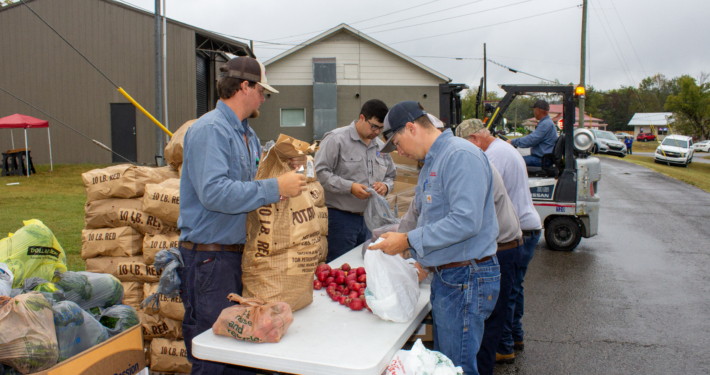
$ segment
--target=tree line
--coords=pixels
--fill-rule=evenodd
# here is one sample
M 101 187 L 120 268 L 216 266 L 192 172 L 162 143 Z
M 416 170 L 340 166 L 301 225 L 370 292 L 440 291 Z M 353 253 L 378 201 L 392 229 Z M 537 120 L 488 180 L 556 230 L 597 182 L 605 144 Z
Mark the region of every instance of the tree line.
M 602 119 L 609 125 L 607 129 L 611 131 L 634 130 L 628 123 L 635 113 L 654 112 L 672 112 L 673 133 L 693 136 L 697 139 L 710 139 L 710 74 L 702 73 L 696 78 L 687 75 L 669 79 L 660 73 L 643 79 L 637 87 L 624 86 L 606 91 L 598 90 L 591 86 L 586 89 L 585 112 L 594 117 Z M 541 95 L 516 97 L 504 115 L 511 130 L 516 122 L 519 128 L 523 121 L 533 117 L 532 105 L 539 99 L 545 99 L 552 104 L 561 104 L 561 96 Z M 462 98 L 462 111 L 464 119 L 475 117 L 475 104 L 477 92 L 476 88 L 467 91 Z M 488 101 L 496 101 L 501 99 L 497 92 L 488 92 Z M 480 107 L 478 118 L 483 119 L 486 115 Z

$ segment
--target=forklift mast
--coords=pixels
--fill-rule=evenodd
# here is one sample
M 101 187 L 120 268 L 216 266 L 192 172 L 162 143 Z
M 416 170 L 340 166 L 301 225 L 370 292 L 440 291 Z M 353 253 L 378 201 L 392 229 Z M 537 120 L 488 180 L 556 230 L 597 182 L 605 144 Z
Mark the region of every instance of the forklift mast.
M 439 85 L 439 95 L 440 103 L 439 118 L 444 124 L 445 128 L 452 128 L 461 123 L 462 121 L 462 107 L 460 95 L 461 91 L 469 88 L 467 85 L 463 84 L 444 83 Z
M 574 124 L 576 119 L 575 108 L 575 87 L 570 85 L 501 85 L 500 87 L 506 92 L 505 96 L 500 101 L 494 111 L 492 116 L 486 125 L 489 131 L 493 132 L 497 126 L 502 120 L 503 114 L 518 95 L 527 95 L 537 93 L 555 93 L 563 95 L 563 134 L 565 134 L 565 161 L 564 169 L 559 178 L 559 183 L 558 188 L 561 194 L 559 197 L 561 201 L 575 201 L 576 197 L 576 190 L 574 154 Z M 567 188 L 568 183 L 571 187 Z

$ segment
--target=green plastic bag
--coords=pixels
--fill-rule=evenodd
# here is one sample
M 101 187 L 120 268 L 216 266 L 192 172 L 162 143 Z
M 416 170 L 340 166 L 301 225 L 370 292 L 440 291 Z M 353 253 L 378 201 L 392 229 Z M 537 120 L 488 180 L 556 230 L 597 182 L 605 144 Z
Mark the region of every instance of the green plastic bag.
M 7 264 L 14 277 L 13 288 L 22 288 L 25 278 L 38 277 L 51 281 L 56 269 L 64 273 L 67 269 L 65 252 L 50 229 L 37 219 L 24 221 L 24 227 L 0 241 L 0 262 Z

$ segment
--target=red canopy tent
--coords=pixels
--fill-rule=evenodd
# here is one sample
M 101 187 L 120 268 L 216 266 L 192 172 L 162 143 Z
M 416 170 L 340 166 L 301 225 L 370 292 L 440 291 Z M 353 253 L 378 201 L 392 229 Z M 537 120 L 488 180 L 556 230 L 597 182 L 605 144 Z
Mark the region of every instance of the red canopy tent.
M 24 129 L 25 137 L 26 162 L 29 164 L 29 152 L 27 144 L 27 128 L 47 128 L 49 144 L 50 164 L 52 172 L 53 171 L 53 167 L 51 147 L 51 136 L 48 121 L 42 120 L 29 116 L 19 114 L 15 114 L 0 119 L 0 129 L 11 129 L 20 128 Z M 12 146 L 14 149 L 14 136 L 11 132 L 12 142 Z M 29 178 L 29 167 L 27 172 Z

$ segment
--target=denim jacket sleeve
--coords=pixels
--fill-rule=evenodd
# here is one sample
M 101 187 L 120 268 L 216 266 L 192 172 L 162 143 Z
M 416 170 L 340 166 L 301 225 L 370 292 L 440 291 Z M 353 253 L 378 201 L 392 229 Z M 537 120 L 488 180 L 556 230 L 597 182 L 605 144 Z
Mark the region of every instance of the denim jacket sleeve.
M 483 160 L 467 150 L 457 150 L 451 154 L 449 161 L 442 164 L 446 166 L 442 174 L 441 192 L 448 203 L 449 211 L 442 219 L 429 222 L 424 225 L 409 232 L 408 236 L 410 243 L 417 253 L 418 257 L 423 257 L 433 252 L 464 241 L 479 234 L 482 228 L 483 212 L 491 181 L 491 174 L 487 159 Z M 427 197 L 419 196 L 415 198 L 420 202 L 427 202 Z M 436 192 L 419 191 L 417 195 L 428 194 L 435 194 Z M 472 168 L 478 172 L 471 174 Z M 420 203 L 421 207 L 429 203 Z M 462 166 L 468 166 L 465 170 Z M 437 199 L 433 195 L 431 199 Z M 423 210 L 419 210 L 420 216 Z
M 551 120 L 549 123 L 546 121 L 541 121 L 540 125 L 530 134 L 524 137 L 516 139 L 513 139 L 511 143 L 516 147 L 523 148 L 529 148 L 539 144 L 550 130 L 549 127 L 551 124 Z M 554 126 L 554 124 L 551 125 Z
M 186 142 L 204 146 L 186 148 L 190 154 L 185 157 L 189 167 L 188 172 L 197 196 L 206 210 L 228 214 L 236 214 L 247 213 L 267 204 L 279 202 L 279 192 L 277 178 L 257 181 L 240 181 L 241 170 L 233 170 L 239 167 L 239 163 L 230 163 L 230 156 L 236 157 L 230 145 L 229 138 L 222 128 L 215 126 L 204 126 L 197 129 L 190 129 L 190 135 Z

